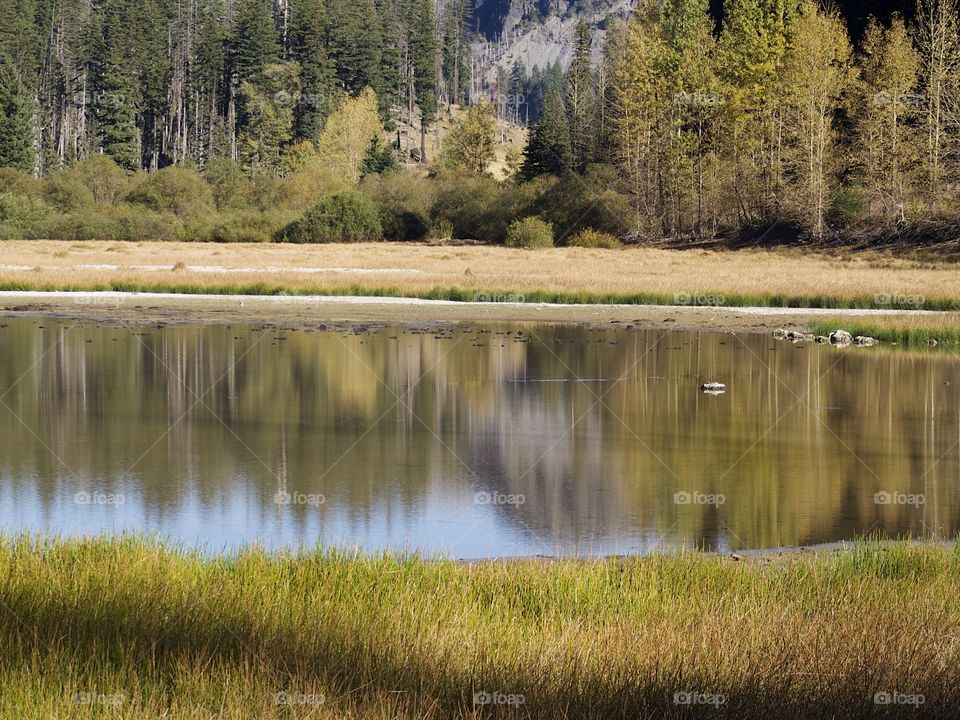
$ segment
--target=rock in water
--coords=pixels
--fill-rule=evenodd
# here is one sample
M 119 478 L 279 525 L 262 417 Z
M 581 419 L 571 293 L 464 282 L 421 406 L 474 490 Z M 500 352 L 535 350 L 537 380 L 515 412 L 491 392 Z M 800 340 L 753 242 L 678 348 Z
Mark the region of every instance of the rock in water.
M 846 347 L 852 344 L 854 340 L 853 336 L 849 332 L 839 329 L 829 335 L 829 339 L 830 343 L 839 347 Z
M 867 347 L 874 346 L 878 344 L 877 339 L 867 336 L 858 336 L 854 338 L 854 344 L 858 346 Z
M 704 393 L 709 394 L 721 394 L 725 392 L 725 384 L 717 382 L 704 383 L 706 384 L 701 385 L 701 389 Z

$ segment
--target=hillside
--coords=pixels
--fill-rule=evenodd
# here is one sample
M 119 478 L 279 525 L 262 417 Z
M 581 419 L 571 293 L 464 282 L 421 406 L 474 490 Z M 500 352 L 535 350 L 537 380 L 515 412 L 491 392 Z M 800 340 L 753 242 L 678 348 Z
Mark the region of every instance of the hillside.
M 574 30 L 580 19 L 585 19 L 593 30 L 594 52 L 596 58 L 603 43 L 606 28 L 613 19 L 626 17 L 640 3 L 636 0 L 478 0 L 473 13 L 473 28 L 479 36 L 473 49 L 485 81 L 493 82 L 499 69 L 509 70 L 518 61 L 530 72 L 535 67 L 543 68 L 558 62 L 565 68 L 570 62 Z

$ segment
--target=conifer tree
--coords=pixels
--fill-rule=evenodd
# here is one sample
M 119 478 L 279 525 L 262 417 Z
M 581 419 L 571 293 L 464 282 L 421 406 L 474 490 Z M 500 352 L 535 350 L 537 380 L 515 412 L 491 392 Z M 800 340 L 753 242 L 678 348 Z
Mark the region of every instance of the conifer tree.
M 35 162 L 32 101 L 28 95 L 15 64 L 5 55 L 0 55 L 0 167 L 11 167 L 27 172 L 33 172 Z
M 291 38 L 291 58 L 299 64 L 301 71 L 301 96 L 296 110 L 295 127 L 295 139 L 316 141 L 322 129 L 324 120 L 329 112 L 335 84 L 335 75 L 325 47 L 328 34 L 327 18 L 324 6 L 320 0 L 296 0 L 292 3 Z
M 270 0 L 238 0 L 235 25 L 231 42 L 231 57 L 237 82 L 255 80 L 267 65 L 278 62 L 280 58 L 280 45 Z
M 572 154 L 568 121 L 560 91 L 555 87 L 548 91 L 540 117 L 532 131 L 525 155 L 524 163 L 521 169 L 521 175 L 525 180 L 541 175 L 562 175 L 571 171 Z
M 410 43 L 414 85 L 415 102 L 420 111 L 421 127 L 421 159 L 427 161 L 425 137 L 428 127 L 436 121 L 438 106 L 436 91 L 437 79 L 437 50 L 436 31 L 433 8 L 433 0 L 419 0 L 415 5 L 416 14 L 411 30 Z
M 116 7 L 110 7 L 104 26 L 99 66 L 96 75 L 93 101 L 100 147 L 119 165 L 128 170 L 137 170 L 141 167 L 140 146 L 140 133 L 136 119 L 137 84 L 134 69 L 130 66 L 128 50 L 131 44 L 130 28 L 125 28 L 125 20 Z
M 329 0 L 328 11 L 331 17 L 329 39 L 329 55 L 342 88 L 355 95 L 367 87 L 380 88 L 381 38 L 377 10 L 373 0 Z
M 572 162 L 573 168 L 581 172 L 593 158 L 595 142 L 596 93 L 592 68 L 591 34 L 588 25 L 582 19 L 577 26 L 574 41 L 572 62 L 566 77 L 566 104 L 569 120 Z

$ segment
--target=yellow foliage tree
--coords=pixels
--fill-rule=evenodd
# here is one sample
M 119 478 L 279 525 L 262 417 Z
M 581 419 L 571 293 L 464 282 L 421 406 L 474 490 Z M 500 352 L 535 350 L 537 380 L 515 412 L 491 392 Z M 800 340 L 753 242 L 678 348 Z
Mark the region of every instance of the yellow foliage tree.
M 852 50 L 844 22 L 836 11 L 823 11 L 811 0 L 807 0 L 795 25 L 793 36 L 785 59 L 783 76 L 784 106 L 785 163 L 789 173 L 789 183 L 786 202 L 803 226 L 818 239 L 824 238 L 831 193 L 836 188 L 835 118 L 844 94 L 855 76 L 851 63 Z
M 370 147 L 372 139 L 381 136 L 383 129 L 378 110 L 377 98 L 373 89 L 367 87 L 356 97 L 347 97 L 328 119 L 318 141 L 317 154 L 320 162 L 329 170 L 352 184 L 359 180 L 364 159 Z

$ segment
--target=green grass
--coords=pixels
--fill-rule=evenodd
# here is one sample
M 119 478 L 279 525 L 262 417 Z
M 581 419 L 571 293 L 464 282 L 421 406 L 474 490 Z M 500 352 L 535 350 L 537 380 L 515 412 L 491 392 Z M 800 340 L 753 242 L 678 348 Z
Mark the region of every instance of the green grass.
M 291 557 L 249 550 L 232 557 L 212 559 L 138 539 L 66 541 L 22 538 L 0 540 L 0 715 L 4 718 L 448 718 L 457 717 L 580 718 L 715 717 L 744 719 L 778 717 L 831 718 L 951 716 L 960 703 L 956 671 L 960 645 L 960 554 L 942 546 L 866 543 L 839 553 L 766 564 L 699 555 L 595 561 L 472 563 L 316 550 Z M 726 696 L 722 706 L 693 707 L 675 703 L 675 693 L 688 691 Z M 921 707 L 875 705 L 874 693 L 891 692 L 925 696 Z M 525 700 L 511 706 L 475 705 L 473 694 L 484 691 Z M 279 692 L 287 692 L 294 704 L 276 704 Z
M 290 295 L 398 297 L 465 302 L 475 301 L 480 296 L 505 299 L 519 298 L 528 303 L 548 303 L 582 305 L 603 304 L 713 307 L 719 305 L 731 307 L 766 307 L 808 309 L 885 309 L 947 311 L 960 311 L 960 298 L 927 298 L 923 305 L 878 303 L 873 296 L 836 296 L 826 295 L 794 296 L 778 294 L 740 294 L 715 292 L 675 293 L 640 292 L 636 293 L 611 293 L 535 290 L 523 292 L 506 289 L 474 289 L 458 287 L 436 287 L 424 292 L 386 286 L 356 285 L 333 288 L 315 287 L 290 288 L 281 284 L 259 283 L 235 284 L 191 283 L 141 283 L 121 281 L 89 284 L 64 283 L 60 284 L 1 281 L 0 291 L 134 292 L 151 293 L 276 296 Z

